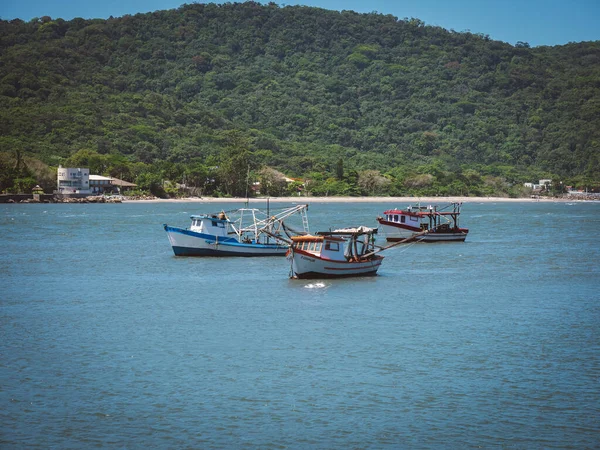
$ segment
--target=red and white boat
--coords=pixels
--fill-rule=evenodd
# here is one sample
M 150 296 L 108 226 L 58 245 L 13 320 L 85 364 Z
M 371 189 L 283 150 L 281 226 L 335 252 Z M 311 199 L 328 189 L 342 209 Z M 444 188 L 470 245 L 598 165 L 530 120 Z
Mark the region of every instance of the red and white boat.
M 388 242 L 394 242 L 409 238 L 425 231 L 428 231 L 417 239 L 421 242 L 465 242 L 469 229 L 459 227 L 459 216 L 462 203 L 452 203 L 440 209 L 437 205 L 419 206 L 408 206 L 406 210 L 391 209 L 384 212 L 383 217 L 376 218 Z
M 291 244 L 288 253 L 288 257 L 291 261 L 291 278 L 303 279 L 312 278 L 336 278 L 366 276 L 372 276 L 376 274 L 384 258 L 376 253 L 373 234 L 378 230 L 365 227 L 339 230 L 314 235 L 296 236 L 291 237 Z

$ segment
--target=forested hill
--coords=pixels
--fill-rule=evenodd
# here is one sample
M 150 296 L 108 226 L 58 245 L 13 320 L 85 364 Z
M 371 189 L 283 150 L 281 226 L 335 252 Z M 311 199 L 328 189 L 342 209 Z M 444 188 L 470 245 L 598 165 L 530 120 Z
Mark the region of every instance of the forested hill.
M 230 179 L 249 165 L 254 174 L 266 165 L 293 177 L 310 177 L 322 181 L 330 175 L 338 180 L 367 171 L 378 171 L 394 182 L 397 191 L 436 186 L 438 193 L 460 193 L 487 177 L 496 177 L 509 185 L 551 176 L 582 185 L 600 181 L 600 41 L 531 48 L 524 42 L 514 46 L 479 35 L 426 26 L 418 19 L 399 20 L 391 15 L 328 11 L 319 8 L 241 3 L 184 5 L 178 9 L 99 20 L 39 18 L 26 23 L 20 20 L 0 21 L 0 152 L 34 157 L 53 167 L 79 163 L 91 166 L 92 171 L 139 181 L 140 177 L 205 179 L 206 171 L 218 167 L 224 190 L 233 195 L 246 188 L 243 181 Z

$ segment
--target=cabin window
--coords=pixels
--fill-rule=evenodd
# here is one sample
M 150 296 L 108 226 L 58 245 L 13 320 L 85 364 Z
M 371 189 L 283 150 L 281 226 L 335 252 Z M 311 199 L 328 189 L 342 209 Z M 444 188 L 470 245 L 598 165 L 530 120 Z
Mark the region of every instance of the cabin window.
M 401 216 L 401 223 L 405 223 L 406 219 L 406 218 L 405 216 Z
M 299 243 L 295 243 L 295 247 L 298 249 L 310 252 L 320 252 L 322 246 L 322 242 L 297 242 Z
M 399 215 L 394 215 L 394 221 L 397 222 L 399 221 L 398 216 Z
M 337 242 L 327 242 L 325 245 L 325 250 L 334 251 L 339 251 L 339 243 Z

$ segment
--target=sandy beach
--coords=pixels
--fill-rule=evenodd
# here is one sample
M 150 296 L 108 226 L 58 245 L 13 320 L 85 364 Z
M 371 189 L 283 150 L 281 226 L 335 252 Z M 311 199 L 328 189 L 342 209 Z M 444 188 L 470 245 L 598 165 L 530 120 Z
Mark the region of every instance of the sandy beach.
M 421 203 L 422 204 L 444 204 L 454 202 L 470 203 L 499 202 L 572 202 L 580 200 L 565 198 L 514 198 L 492 197 L 270 197 L 268 202 L 291 203 L 383 203 L 393 204 L 398 207 L 404 205 Z M 194 197 L 192 198 L 168 199 L 126 200 L 124 198 L 123 202 L 157 202 L 192 203 L 247 203 L 254 205 L 264 205 L 268 198 L 240 198 Z

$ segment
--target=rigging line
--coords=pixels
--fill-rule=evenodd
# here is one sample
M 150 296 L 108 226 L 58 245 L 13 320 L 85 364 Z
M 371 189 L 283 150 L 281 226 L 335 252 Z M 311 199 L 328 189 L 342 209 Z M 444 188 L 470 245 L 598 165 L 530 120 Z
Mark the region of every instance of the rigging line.
M 431 231 L 425 230 L 413 236 L 412 236 L 396 242 L 381 249 L 372 251 L 373 252 L 367 253 L 363 256 L 365 257 L 369 257 L 382 251 L 391 248 L 398 246 L 398 245 L 411 243 L 421 239 L 419 238 Z
M 399 251 L 399 253 L 402 253 L 406 251 L 410 247 L 420 242 L 420 240 L 416 240 L 414 241 L 409 243 L 402 247 Z
M 221 213 L 222 212 L 226 214 L 230 213 L 234 213 L 238 212 L 243 209 L 246 209 L 244 208 L 237 208 L 235 209 L 231 209 L 226 211 L 222 210 L 221 210 L 217 212 L 209 213 L 206 214 L 209 215 L 216 215 Z M 265 215 L 267 214 L 263 211 L 258 210 L 261 214 Z
M 291 235 L 288 231 L 288 227 L 286 226 L 284 222 L 281 222 L 282 228 L 286 236 L 291 239 L 292 236 Z M 295 234 L 295 232 L 292 228 L 292 232 L 294 232 Z
M 226 214 L 235 212 L 239 211 L 239 207 L 238 209 L 227 210 L 227 211 L 222 210 L 218 212 L 211 213 L 207 213 L 207 215 L 217 215 L 221 213 L 222 212 Z
M 284 228 L 287 230 L 289 230 L 294 233 L 298 235 L 302 235 L 306 234 L 306 232 L 297 230 L 292 227 L 288 225 L 284 225 Z

